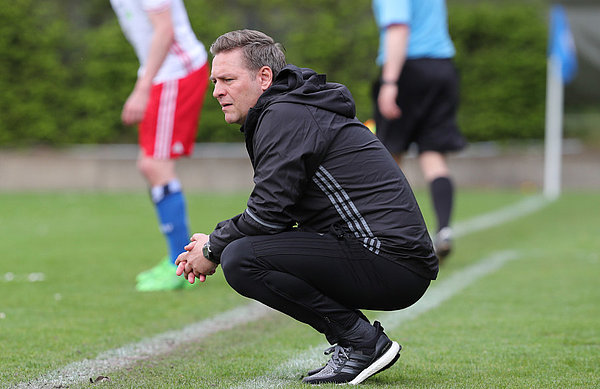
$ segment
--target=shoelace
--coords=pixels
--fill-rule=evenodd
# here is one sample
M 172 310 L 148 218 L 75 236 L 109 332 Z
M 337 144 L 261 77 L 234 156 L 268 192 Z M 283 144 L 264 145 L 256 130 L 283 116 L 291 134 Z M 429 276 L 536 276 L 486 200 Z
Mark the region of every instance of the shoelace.
M 325 355 L 333 354 L 331 358 L 327 363 L 327 365 L 331 366 L 335 371 L 338 366 L 342 364 L 349 359 L 348 353 L 352 350 L 349 348 L 345 348 L 339 345 L 336 345 L 331 347 L 324 352 Z

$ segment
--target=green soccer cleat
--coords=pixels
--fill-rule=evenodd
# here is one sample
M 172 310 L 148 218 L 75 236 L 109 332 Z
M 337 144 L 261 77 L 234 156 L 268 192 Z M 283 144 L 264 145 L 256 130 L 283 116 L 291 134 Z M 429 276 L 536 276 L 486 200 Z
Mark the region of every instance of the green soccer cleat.
M 156 275 L 164 273 L 168 271 L 173 265 L 169 257 L 163 258 L 159 263 L 150 269 L 144 271 L 140 273 L 136 276 L 136 281 L 140 282 L 141 281 L 147 278 L 152 278 L 156 277 Z
M 137 279 L 136 290 L 141 292 L 152 291 L 163 291 L 183 289 L 188 285 L 193 287 L 193 284 L 189 284 L 183 277 L 176 275 L 176 269 L 178 268 L 167 259 L 166 261 L 162 261 L 159 265 L 139 275 Z

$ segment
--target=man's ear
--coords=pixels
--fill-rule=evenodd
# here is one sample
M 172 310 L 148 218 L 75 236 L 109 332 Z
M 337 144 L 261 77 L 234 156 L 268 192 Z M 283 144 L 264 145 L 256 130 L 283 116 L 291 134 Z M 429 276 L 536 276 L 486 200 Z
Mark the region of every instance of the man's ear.
M 267 66 L 264 66 L 259 70 L 258 75 L 259 80 L 262 90 L 264 91 L 270 87 L 272 85 L 273 81 L 273 72 L 271 68 Z

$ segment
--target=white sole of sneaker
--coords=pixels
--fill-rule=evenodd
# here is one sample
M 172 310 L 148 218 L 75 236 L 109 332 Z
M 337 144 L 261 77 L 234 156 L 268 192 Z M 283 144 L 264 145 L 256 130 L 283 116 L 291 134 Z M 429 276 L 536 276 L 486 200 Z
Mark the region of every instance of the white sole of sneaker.
M 356 377 L 351 381 L 347 383 L 350 385 L 356 385 L 361 383 L 371 376 L 383 369 L 392 361 L 394 360 L 400 351 L 401 347 L 397 342 L 393 341 L 392 340 L 392 344 L 389 348 L 383 355 L 364 370 Z

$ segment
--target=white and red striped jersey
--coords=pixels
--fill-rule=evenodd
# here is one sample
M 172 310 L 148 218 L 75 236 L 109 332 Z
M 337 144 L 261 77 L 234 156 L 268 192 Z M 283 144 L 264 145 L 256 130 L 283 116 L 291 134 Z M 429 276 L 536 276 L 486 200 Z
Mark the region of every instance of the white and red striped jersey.
M 163 11 L 167 8 L 171 8 L 175 38 L 174 42 L 169 52 L 153 82 L 157 83 L 182 78 L 204 65 L 207 60 L 207 54 L 204 46 L 196 37 L 191 27 L 185 7 L 182 0 L 110 0 L 125 36 L 133 46 L 140 63 L 138 75 L 143 74 L 145 63 L 149 53 L 153 31 L 153 27 L 148 17 L 148 13 Z

